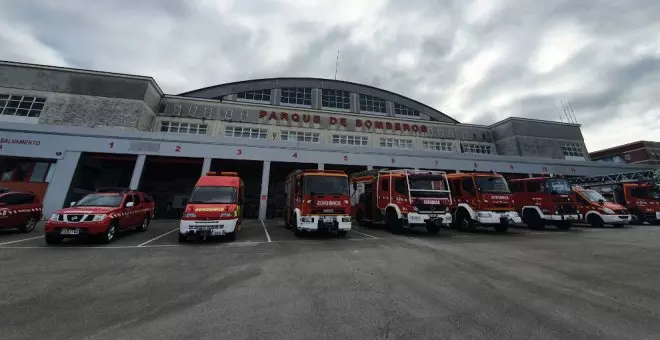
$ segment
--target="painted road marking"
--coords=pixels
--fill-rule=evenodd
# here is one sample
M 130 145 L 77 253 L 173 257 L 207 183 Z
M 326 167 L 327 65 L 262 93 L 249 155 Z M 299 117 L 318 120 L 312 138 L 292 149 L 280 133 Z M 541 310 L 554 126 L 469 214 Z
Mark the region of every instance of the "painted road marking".
M 353 229 L 349 230 L 352 232 L 353 232 L 369 237 L 376 239 L 378 238 L 378 237 L 364 233 L 357 231 Z
M 34 237 L 23 239 L 11 241 L 0 243 L 0 246 L 10 244 L 17 243 L 25 241 L 32 240 L 39 238 L 41 238 L 44 236 L 37 236 L 35 237 Z
M 136 246 L 138 247 L 142 247 L 153 241 L 157 240 L 175 231 L 179 230 L 179 228 L 175 228 L 161 235 L 151 239 Z
M 267 239 L 268 242 L 272 242 L 271 238 L 269 234 L 266 226 L 263 220 L 262 219 L 261 223 L 265 232 Z

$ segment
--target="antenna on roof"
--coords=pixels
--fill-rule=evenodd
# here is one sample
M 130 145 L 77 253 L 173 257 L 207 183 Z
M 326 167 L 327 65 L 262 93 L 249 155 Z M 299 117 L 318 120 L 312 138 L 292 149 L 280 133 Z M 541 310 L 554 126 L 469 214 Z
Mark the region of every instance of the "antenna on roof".
M 569 107 L 571 114 L 572 112 L 574 123 L 576 123 L 577 125 L 578 122 L 575 114 L 571 104 L 569 102 Z
M 338 49 L 337 53 L 336 62 L 335 75 L 334 79 L 337 80 L 338 67 L 339 63 L 339 54 L 340 50 Z
M 563 119 L 561 114 L 559 110 L 559 107 L 556 103 L 556 109 L 560 118 L 560 121 L 563 122 Z

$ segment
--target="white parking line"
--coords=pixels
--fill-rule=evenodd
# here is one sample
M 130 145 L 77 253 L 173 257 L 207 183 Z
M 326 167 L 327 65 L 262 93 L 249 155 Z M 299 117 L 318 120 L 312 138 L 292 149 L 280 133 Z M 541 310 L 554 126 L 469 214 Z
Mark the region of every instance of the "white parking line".
M 354 232 L 371 238 L 377 239 L 378 237 L 364 233 L 357 231 L 353 229 L 351 229 L 351 232 Z
M 161 235 L 151 239 L 136 246 L 138 247 L 142 247 L 151 242 L 159 239 L 175 231 L 179 230 L 179 228 L 175 228 Z
M 263 220 L 262 219 L 261 223 L 264 229 L 268 242 L 272 242 L 271 238 L 269 234 L 266 226 Z
M 37 236 L 35 237 L 34 237 L 23 239 L 11 241 L 0 243 L 0 246 L 10 244 L 17 243 L 21 242 L 35 239 L 44 237 L 42 236 Z

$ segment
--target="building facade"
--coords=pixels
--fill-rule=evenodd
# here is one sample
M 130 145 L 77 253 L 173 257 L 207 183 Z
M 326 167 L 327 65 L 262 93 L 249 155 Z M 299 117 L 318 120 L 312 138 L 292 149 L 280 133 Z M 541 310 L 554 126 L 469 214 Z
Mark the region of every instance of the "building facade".
M 660 142 L 642 141 L 638 141 L 636 142 L 630 143 L 590 153 L 589 156 L 594 161 L 601 162 L 618 163 L 633 164 L 654 165 L 656 166 L 660 164 Z
M 512 117 L 488 126 L 462 124 L 444 113 L 409 98 L 377 88 L 343 81 L 311 78 L 283 78 L 252 80 L 218 85 L 175 95 L 165 94 L 152 77 L 138 76 L 7 62 L 0 62 L 0 187 L 30 188 L 44 198 L 44 212 L 49 213 L 99 186 L 124 185 L 151 192 L 160 202 L 163 217 L 184 204 L 187 192 L 198 175 L 211 169 L 235 169 L 242 173 L 248 190 L 253 194 L 254 217 L 278 216 L 277 206 L 283 173 L 299 167 L 335 168 L 353 171 L 377 167 L 440 169 L 448 171 L 494 171 L 513 176 L 536 174 L 592 175 L 637 170 L 645 166 L 590 161 L 579 125 Z

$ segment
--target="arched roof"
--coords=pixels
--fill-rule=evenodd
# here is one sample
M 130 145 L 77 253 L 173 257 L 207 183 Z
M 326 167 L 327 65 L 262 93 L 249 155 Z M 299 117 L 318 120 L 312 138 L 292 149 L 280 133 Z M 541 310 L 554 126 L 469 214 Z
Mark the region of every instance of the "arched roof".
M 429 106 L 410 98 L 382 89 L 367 85 L 338 80 L 318 78 L 305 78 L 287 77 L 285 78 L 268 78 L 248 80 L 221 84 L 181 93 L 180 96 L 208 99 L 221 99 L 225 96 L 241 92 L 294 87 L 318 88 L 323 89 L 340 90 L 373 96 L 395 103 L 403 105 L 420 112 L 438 121 L 451 123 L 460 124 L 457 120 Z

